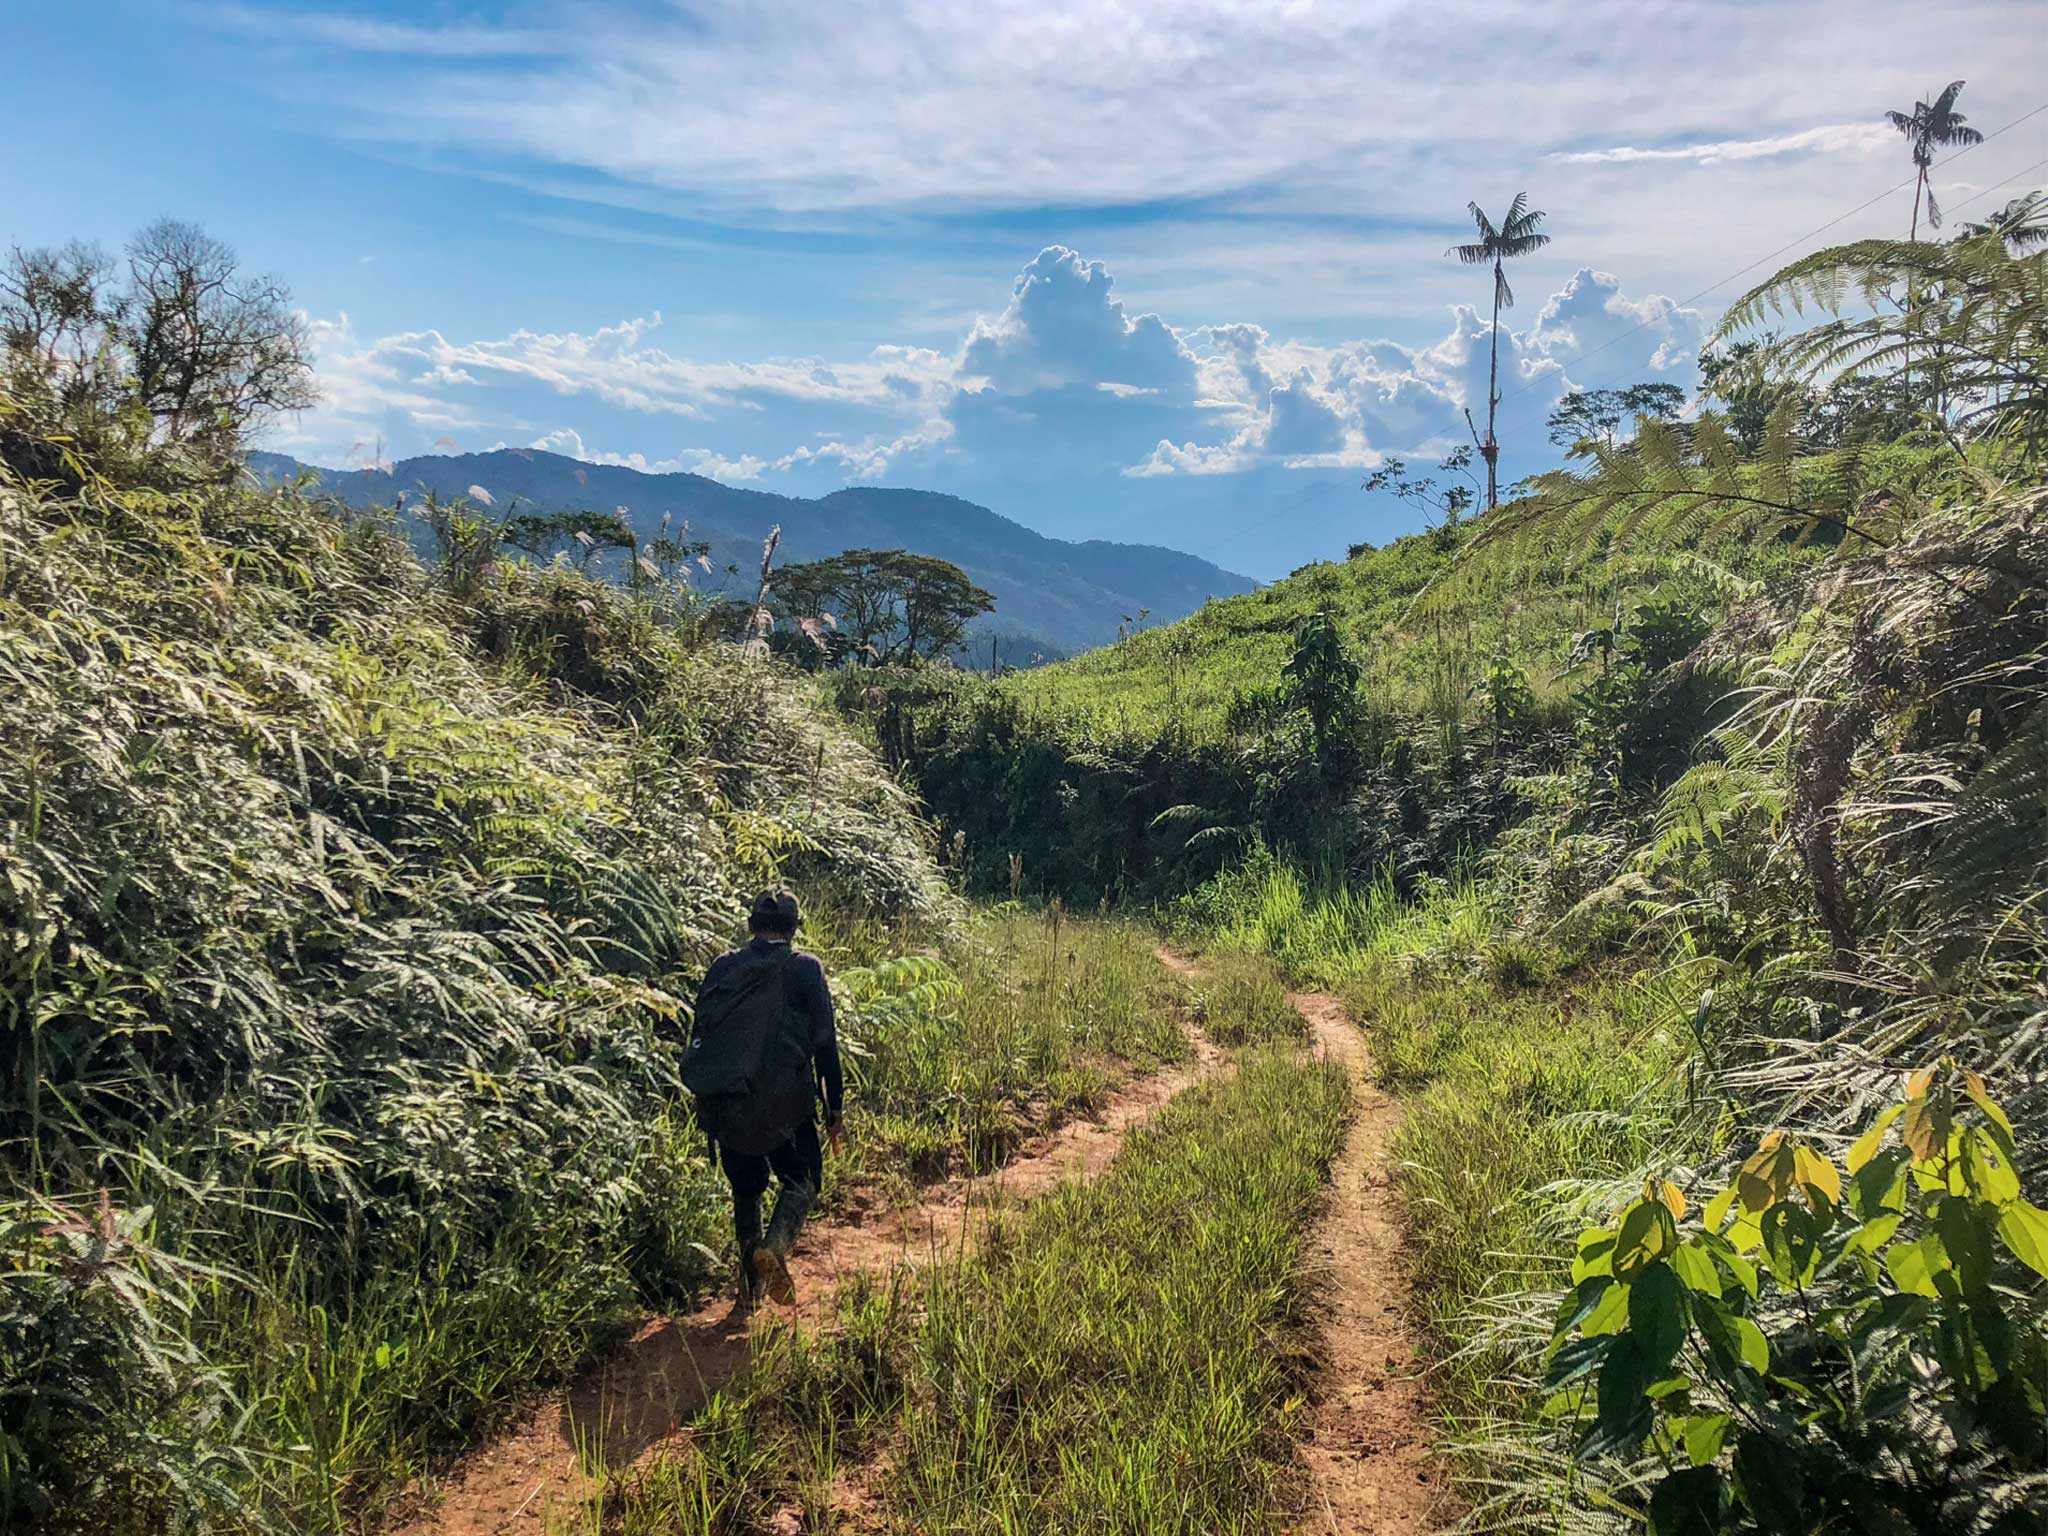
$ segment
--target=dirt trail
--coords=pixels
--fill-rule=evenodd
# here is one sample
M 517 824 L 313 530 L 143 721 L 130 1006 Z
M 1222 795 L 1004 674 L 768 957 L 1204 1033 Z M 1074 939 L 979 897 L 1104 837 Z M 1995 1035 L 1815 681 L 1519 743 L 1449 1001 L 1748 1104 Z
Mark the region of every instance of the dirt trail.
M 1334 1190 L 1310 1259 L 1323 1283 L 1324 1340 L 1320 1392 L 1302 1454 L 1311 1478 L 1310 1506 L 1295 1528 L 1303 1536 L 1403 1536 L 1432 1530 L 1445 1499 L 1442 1477 L 1427 1453 L 1432 1417 L 1407 1321 L 1408 1285 L 1402 1247 L 1401 1213 L 1388 1171 L 1388 1149 L 1400 1123 L 1400 1107 L 1373 1082 L 1365 1041 L 1335 996 L 1300 992 L 1289 999 L 1312 1026 L 1318 1056 L 1344 1063 L 1354 1080 L 1360 1110 L 1332 1172 Z
M 395 1526 L 392 1536 L 542 1536 L 551 1517 L 557 1522 L 682 1434 L 684 1425 L 720 1387 L 742 1372 L 751 1356 L 750 1323 L 725 1296 L 689 1315 L 651 1319 L 604 1363 L 567 1392 L 540 1402 L 505 1433 L 467 1458 L 435 1507 Z M 1194 1062 L 1136 1079 L 1112 1096 L 1094 1120 L 1074 1120 L 1029 1142 L 999 1171 L 935 1184 L 907 1208 L 841 1212 L 807 1227 L 789 1264 L 801 1298 L 795 1309 L 763 1305 L 757 1318 L 813 1324 L 830 1317 L 836 1286 L 859 1273 L 886 1275 L 900 1264 L 931 1262 L 969 1243 L 992 1212 L 1037 1197 L 1068 1178 L 1093 1179 L 1111 1162 L 1126 1133 L 1178 1093 L 1222 1066 L 1223 1054 L 1197 1034 Z

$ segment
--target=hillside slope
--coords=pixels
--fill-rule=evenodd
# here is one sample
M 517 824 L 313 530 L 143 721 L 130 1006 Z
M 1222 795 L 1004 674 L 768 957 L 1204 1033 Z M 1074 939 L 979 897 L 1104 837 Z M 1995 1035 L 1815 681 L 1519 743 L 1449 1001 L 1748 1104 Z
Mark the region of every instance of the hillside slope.
M 1574 637 L 1615 623 L 1617 608 L 1671 577 L 1670 570 L 1639 575 L 1586 565 L 1563 565 L 1547 581 L 1498 590 L 1485 603 L 1466 605 L 1452 618 L 1411 616 L 1415 598 L 1453 563 L 1460 541 L 1441 531 L 1411 535 L 1343 561 L 1315 563 L 1254 592 L 1219 598 L 1177 623 L 1157 626 L 1052 666 L 1002 680 L 1001 691 L 1037 714 L 1057 719 L 1067 728 L 1110 738 L 1150 737 L 1173 726 L 1186 740 L 1214 744 L 1266 725 L 1301 623 L 1314 613 L 1329 612 L 1361 667 L 1363 692 L 1375 707 L 1409 715 L 1457 715 L 1480 671 L 1497 654 L 1511 658 L 1539 699 L 1559 697 L 1592 676 L 1570 665 Z
M 623 508 L 642 537 L 653 537 L 669 513 L 712 542 L 717 562 L 752 569 L 769 528 L 781 526 L 783 561 L 811 560 L 856 547 L 904 548 L 952 561 L 997 598 L 997 607 L 980 632 L 1040 638 L 1061 654 L 1112 641 L 1125 618 L 1147 608 L 1157 620 L 1189 614 L 1210 597 L 1250 591 L 1254 582 L 1185 553 L 1160 547 L 1050 539 L 977 504 L 944 494 L 860 486 L 812 500 L 738 488 L 688 473 L 648 474 L 625 467 L 590 464 L 543 451 L 503 449 L 491 453 L 429 456 L 400 461 L 387 471 L 323 469 L 276 454 L 252 453 L 250 463 L 267 479 L 287 479 L 309 468 L 326 490 L 352 506 L 390 505 L 400 492 L 422 488 L 453 498 L 481 485 L 501 508 L 515 498 L 538 510 Z

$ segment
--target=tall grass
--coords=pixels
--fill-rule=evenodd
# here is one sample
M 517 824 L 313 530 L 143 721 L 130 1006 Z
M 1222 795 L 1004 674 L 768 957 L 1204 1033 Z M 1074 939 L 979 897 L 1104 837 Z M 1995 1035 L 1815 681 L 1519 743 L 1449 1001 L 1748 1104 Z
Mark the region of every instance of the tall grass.
M 849 1008 L 841 1036 L 849 1068 L 853 1137 L 846 1169 L 853 1177 L 920 1180 L 989 1169 L 1005 1159 L 1025 1136 L 1094 1110 L 1130 1074 L 1184 1058 L 1189 1050 L 1175 989 L 1153 952 L 1153 932 L 1127 921 L 1074 919 L 1055 908 L 1035 914 L 1013 907 L 979 914 L 943 958 L 925 955 L 840 972 Z
M 1589 964 L 1514 927 L 1499 882 L 1436 882 L 1405 903 L 1387 885 L 1318 888 L 1279 860 L 1259 857 L 1176 903 L 1168 918 L 1187 941 L 1276 962 L 1297 981 L 1336 989 L 1368 1039 L 1379 1079 L 1403 1098 L 1403 1125 L 1390 1150 L 1407 1221 L 1409 1265 L 1446 1444 L 1457 1447 L 1474 1506 L 1486 1511 L 1542 1494 L 1525 1458 L 1555 1464 L 1527 1431 L 1541 1400 L 1535 1376 L 1555 1290 L 1568 1280 L 1571 1235 L 1619 1201 L 1647 1165 L 1667 1166 L 1702 1149 L 1708 1129 L 1690 1111 L 1687 1067 L 1698 1049 L 1693 1023 L 1703 981 L 1695 968 Z
M 1443 1367 L 1436 1376 L 1437 1400 L 1458 1432 L 1533 1408 L 1525 1360 L 1494 1337 L 1499 1322 L 1519 1315 L 1525 1293 L 1558 1287 L 1569 1273 L 1569 1238 L 1592 1212 L 1603 1216 L 1649 1163 L 1674 1161 L 1685 1116 L 1684 1065 L 1695 1047 L 1687 1024 L 1699 991 L 1680 977 L 1619 973 L 1575 976 L 1569 985 L 1508 986 L 1489 974 L 1442 975 L 1394 956 L 1361 966 L 1340 989 L 1349 1010 L 1362 1022 L 1382 1079 L 1404 1096 L 1403 1123 L 1392 1150 L 1407 1217 L 1416 1297 Z
M 1446 968 L 1469 964 L 1484 956 L 1503 922 L 1489 892 L 1471 878 L 1428 882 L 1414 898 L 1404 899 L 1388 875 L 1361 884 L 1337 877 L 1318 881 L 1261 846 L 1242 862 L 1172 903 L 1164 915 L 1169 930 L 1206 949 L 1263 956 L 1298 981 L 1327 985 L 1390 956 L 1426 952 Z

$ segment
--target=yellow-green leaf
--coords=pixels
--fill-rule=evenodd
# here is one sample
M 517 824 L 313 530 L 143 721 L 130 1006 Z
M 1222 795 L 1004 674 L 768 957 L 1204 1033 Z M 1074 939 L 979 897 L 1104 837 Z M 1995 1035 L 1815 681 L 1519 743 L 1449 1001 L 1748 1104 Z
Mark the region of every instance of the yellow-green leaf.
M 1998 1223 L 2000 1236 L 2014 1256 L 2038 1273 L 2048 1276 L 2048 1213 L 2023 1199 L 2014 1199 L 2001 1210 Z
M 1983 1079 L 1975 1072 L 1966 1072 L 1964 1076 L 1966 1091 L 1979 1110 L 2005 1130 L 2008 1136 L 2014 1134 L 2011 1122 L 2002 1108 L 1988 1096 Z
M 1747 1317 L 1738 1317 L 1733 1319 L 1741 1361 L 1760 1375 L 1767 1370 L 1770 1357 L 1768 1343 L 1759 1326 Z
M 1752 1213 L 1761 1213 L 1785 1199 L 1790 1193 L 1794 1180 L 1794 1149 L 1780 1134 L 1773 1132 L 1763 1138 L 1758 1151 L 1742 1164 L 1737 1177 L 1738 1195 L 1745 1209 Z
M 1707 1203 L 1703 1216 L 1703 1221 L 1708 1231 L 1718 1232 L 1737 1196 L 1735 1185 L 1731 1185 Z
M 1929 1254 L 1922 1240 L 1894 1243 L 1884 1254 L 1885 1265 L 1896 1287 L 1901 1291 L 1930 1297 L 1938 1296 L 1938 1292 L 1933 1282 Z
M 1871 1126 L 1852 1146 L 1847 1156 L 1847 1167 L 1852 1174 L 1861 1170 L 1878 1152 L 1885 1132 L 1903 1111 L 1904 1105 L 1895 1105 L 1885 1110 Z
M 1850 1239 L 1845 1247 L 1845 1252 L 1873 1254 L 1891 1240 L 1901 1221 L 1900 1214 L 1888 1213 L 1866 1222 Z
M 1809 1206 L 1818 1214 L 1824 1205 L 1831 1207 L 1840 1204 L 1841 1188 L 1839 1173 L 1828 1158 L 1808 1146 L 1800 1145 L 1794 1149 L 1794 1177 L 1805 1193 Z
M 1625 1281 L 1632 1280 L 1651 1264 L 1668 1256 L 1676 1246 L 1676 1231 L 1670 1213 L 1660 1202 L 1640 1201 L 1630 1207 L 1623 1217 L 1613 1256 L 1615 1276 Z
M 1719 1256 L 1719 1261 L 1752 1300 L 1756 1299 L 1760 1290 L 1757 1269 L 1745 1259 L 1734 1253 L 1724 1253 Z
M 1609 1287 L 1581 1325 L 1581 1335 L 1589 1338 L 1619 1333 L 1626 1326 L 1629 1313 L 1629 1285 L 1618 1283 Z
M 1966 1167 L 1977 1196 L 1994 1204 L 2001 1204 L 2019 1197 L 2021 1188 L 2017 1173 L 1991 1134 L 1980 1127 L 1973 1127 L 1967 1139 Z
M 1704 1466 L 1714 1461 L 1720 1453 L 1730 1421 L 1730 1416 L 1723 1414 L 1695 1416 L 1687 1422 L 1683 1436 L 1683 1442 L 1688 1458 L 1694 1467 Z
M 1915 1097 L 1905 1106 L 1902 1136 L 1917 1161 L 1927 1161 L 1946 1143 L 1949 1127 L 1949 1116 L 1943 1106 L 1929 1097 Z
M 1589 1278 L 1601 1275 L 1612 1275 L 1613 1233 L 1607 1228 L 1587 1229 L 1579 1237 L 1577 1254 L 1572 1267 L 1572 1280 L 1575 1287 Z
M 1718 1297 L 1724 1293 L 1719 1273 L 1709 1254 L 1695 1244 L 1682 1244 L 1671 1256 L 1671 1265 L 1680 1280 L 1688 1289 Z

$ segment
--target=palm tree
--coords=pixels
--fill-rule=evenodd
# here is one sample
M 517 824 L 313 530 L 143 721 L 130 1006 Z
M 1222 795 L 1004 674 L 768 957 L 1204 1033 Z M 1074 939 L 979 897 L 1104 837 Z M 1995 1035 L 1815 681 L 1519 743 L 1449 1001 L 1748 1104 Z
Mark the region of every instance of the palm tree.
M 1917 100 L 1911 113 L 1888 111 L 1885 118 L 1908 140 L 1917 175 L 1910 239 L 1917 240 L 1917 227 L 1923 195 L 1932 229 L 1941 227 L 1941 215 L 1931 189 L 1929 174 L 1937 148 L 1952 146 L 1969 146 L 1982 142 L 1982 133 L 1965 125 L 1965 116 L 1953 109 L 1965 82 L 1959 79 L 1950 83 L 1931 103 Z
M 1518 193 L 1498 229 L 1475 201 L 1468 205 L 1481 239 L 1449 248 L 1466 265 L 1492 265 L 1494 286 L 1487 434 L 1480 448 L 1487 467 L 1488 508 L 1497 506 L 1497 475 L 1498 445 L 1495 433 L 1496 409 L 1500 399 L 1497 386 L 1498 326 L 1500 311 L 1515 302 L 1504 272 L 1504 261 L 1531 253 L 1548 243 L 1550 237 L 1537 231 L 1546 216 L 1542 211 L 1528 209 L 1526 193 Z
M 2048 196 L 2038 190 L 2012 200 L 1981 222 L 1966 223 L 1962 228 L 1961 238 L 1974 238 L 1993 233 L 2002 237 L 2013 255 L 2018 256 L 2048 244 Z

